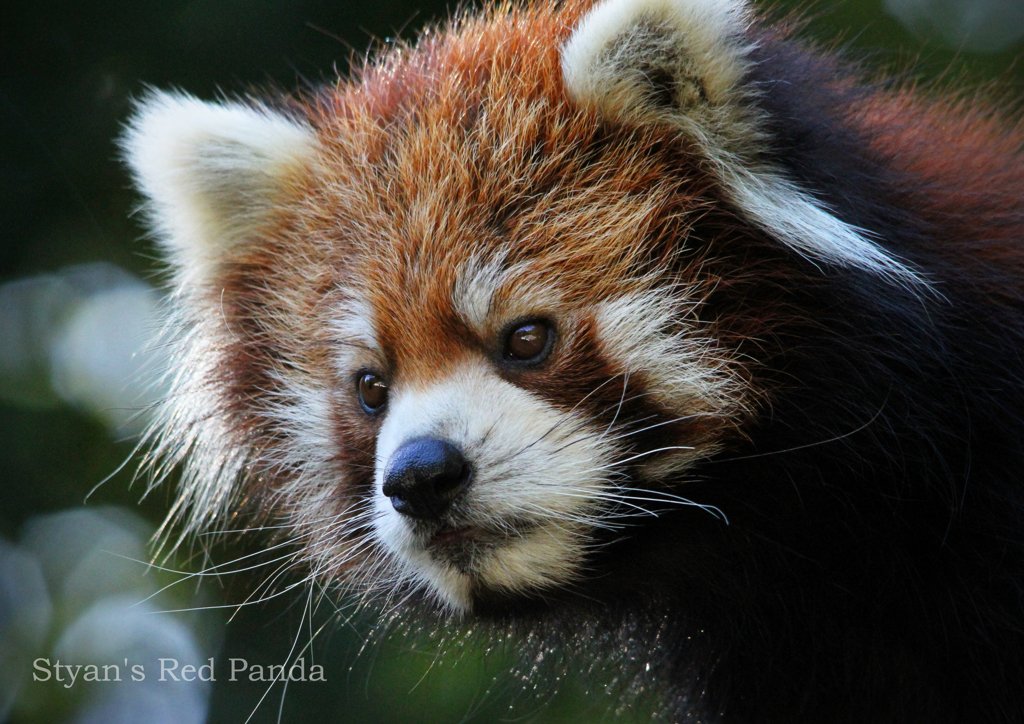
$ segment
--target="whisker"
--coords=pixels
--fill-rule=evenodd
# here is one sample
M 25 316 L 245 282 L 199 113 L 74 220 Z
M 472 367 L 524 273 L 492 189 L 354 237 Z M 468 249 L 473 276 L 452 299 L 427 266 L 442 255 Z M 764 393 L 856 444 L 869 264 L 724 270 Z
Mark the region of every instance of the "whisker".
M 626 464 L 640 458 L 659 453 L 674 450 L 694 450 L 694 446 L 668 446 L 639 453 L 624 459 L 616 461 L 607 465 L 594 468 L 590 471 L 599 471 L 608 469 Z
M 873 415 L 869 420 L 852 430 L 826 439 L 784 449 L 739 456 L 726 457 L 708 460 L 706 464 L 738 461 L 783 454 L 834 443 L 856 434 L 870 427 L 882 413 L 884 408 L 884 404 Z
M 616 422 L 624 404 L 629 380 L 629 373 L 628 369 L 624 376 L 622 394 L 614 415 L 611 421 L 604 431 L 599 439 L 603 439 L 607 432 L 613 428 Z
M 545 439 L 559 427 L 567 421 L 572 419 L 572 413 L 576 411 L 589 397 L 595 394 L 602 388 L 614 380 L 617 375 L 608 378 L 597 386 L 581 399 L 553 425 L 544 433 L 540 437 L 498 462 L 504 462 L 508 459 L 512 459 L 528 450 Z

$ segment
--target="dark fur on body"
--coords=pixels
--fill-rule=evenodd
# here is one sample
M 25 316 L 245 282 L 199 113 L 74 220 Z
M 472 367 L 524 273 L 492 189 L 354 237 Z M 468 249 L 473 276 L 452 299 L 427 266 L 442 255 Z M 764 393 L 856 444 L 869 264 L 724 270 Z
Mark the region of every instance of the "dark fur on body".
M 294 106 L 327 147 L 327 169 L 292 181 L 255 247 L 219 265 L 216 286 L 200 287 L 201 304 L 222 313 L 233 331 L 218 349 L 219 414 L 257 460 L 235 497 L 275 512 L 298 476 L 274 455 L 289 437 L 254 401 L 281 388 L 282 372 L 325 377 L 332 338 L 321 322 L 340 287 L 367 289 L 395 378 L 434 382 L 466 357 L 490 359 L 503 381 L 522 387 L 561 411 L 582 410 L 596 426 L 629 436 L 630 453 L 651 453 L 685 442 L 710 450 L 681 472 L 646 482 L 642 458 L 618 470 L 624 480 L 676 492 L 725 513 L 728 522 L 699 508 L 664 505 L 620 530 L 593 529 L 579 576 L 556 585 L 512 593 L 480 584 L 472 589 L 472 615 L 524 634 L 540 654 L 583 640 L 623 665 L 625 688 L 667 692 L 659 714 L 670 721 L 775 722 L 1022 722 L 1024 713 L 1024 174 L 1021 129 L 966 102 L 925 101 L 914 91 L 868 85 L 840 61 L 756 22 L 750 31 L 749 102 L 764 121 L 763 157 L 839 218 L 918 274 L 923 283 L 802 255 L 747 219 L 677 127 L 579 110 L 562 87 L 557 55 L 562 42 L 590 4 L 570 2 L 529 11 L 504 8 L 431 36 Z M 677 324 L 712 338 L 721 367 L 744 385 L 744 403 L 682 417 L 650 396 L 644 370 L 631 375 L 601 344 L 593 318 L 561 332 L 565 347 L 548 366 L 531 371 L 502 365 L 499 350 L 450 311 L 450 297 L 465 249 L 492 251 L 511 238 L 517 255 L 581 298 L 599 299 L 654 268 L 663 288 L 684 279 L 695 299 L 680 301 Z M 347 475 L 325 501 L 371 499 L 380 417 L 368 421 L 339 382 L 330 425 L 340 441 L 330 461 Z M 605 211 L 626 217 L 643 208 L 634 239 L 595 241 Z M 456 209 L 423 230 L 408 209 L 430 208 L 436 195 Z M 332 541 L 311 535 L 299 541 L 318 554 L 341 539 L 356 547 L 367 533 L 343 528 Z M 317 572 L 343 579 L 359 562 L 324 555 Z M 673 106 L 673 87 L 650 72 L 652 104 Z M 543 213 L 575 204 L 573 190 L 589 205 L 578 216 Z M 528 130 L 515 125 L 540 99 L 545 105 Z M 434 614 L 432 596 L 402 589 Z M 373 224 L 377 247 L 359 237 Z

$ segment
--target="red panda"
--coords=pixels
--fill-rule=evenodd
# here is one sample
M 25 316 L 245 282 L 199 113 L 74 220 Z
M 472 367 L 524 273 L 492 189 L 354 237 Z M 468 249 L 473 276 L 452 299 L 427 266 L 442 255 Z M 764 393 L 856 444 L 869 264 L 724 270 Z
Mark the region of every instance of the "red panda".
M 743 0 L 543 0 L 469 13 L 387 51 L 336 83 L 291 97 L 205 103 L 180 93 L 153 92 L 141 101 L 122 143 L 171 273 L 175 388 L 158 410 L 153 454 L 159 472 L 181 464 L 182 480 L 171 516 L 187 533 L 222 527 L 238 515 L 264 516 L 283 528 L 316 580 L 359 593 L 367 603 L 514 626 L 545 642 L 596 630 L 636 685 L 665 692 L 655 718 L 675 722 L 1024 722 L 1024 132 L 989 108 L 875 80 L 766 21 Z

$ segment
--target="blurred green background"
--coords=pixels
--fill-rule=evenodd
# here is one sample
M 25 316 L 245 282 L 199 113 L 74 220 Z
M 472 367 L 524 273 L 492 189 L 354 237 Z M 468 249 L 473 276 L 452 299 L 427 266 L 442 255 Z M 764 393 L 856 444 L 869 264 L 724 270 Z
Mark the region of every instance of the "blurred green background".
M 590 722 L 601 718 L 607 673 L 577 676 L 553 699 L 527 697 L 513 710 L 508 705 L 522 684 L 500 675 L 512 654 L 470 638 L 438 661 L 436 642 L 401 635 L 361 648 L 372 621 L 340 623 L 325 601 L 311 626 L 306 617 L 304 589 L 238 610 L 226 608 L 162 616 L 155 611 L 240 603 L 264 578 L 260 575 L 227 576 L 197 587 L 191 579 L 120 615 L 110 601 L 139 602 L 178 577 L 164 571 L 145 572 L 148 539 L 168 508 L 171 491 L 162 488 L 143 498 L 144 480 L 131 485 L 135 461 L 130 461 L 140 424 L 133 416 L 155 392 L 139 385 L 135 349 L 150 333 L 148 315 L 159 299 L 159 266 L 132 210 L 137 203 L 113 142 L 135 98 L 148 86 L 182 89 L 206 99 L 267 85 L 286 88 L 332 78 L 379 39 L 413 36 L 425 22 L 447 15 L 447 3 L 398 0 L 180 0 L 14 2 L 7 2 L 0 31 L 0 443 L 0 722 L 96 721 L 245 722 L 320 720 L 346 722 L 574 721 L 581 710 Z M 798 10 L 811 18 L 807 33 L 870 62 L 957 88 L 989 84 L 1008 109 L 1019 112 L 1024 78 L 1020 57 L 1024 32 L 1024 0 L 839 0 L 775 4 L 779 12 Z M 218 684 L 149 689 L 33 681 L 28 666 L 36 658 L 108 656 L 119 650 L 153 658 L 141 648 L 166 639 L 201 663 L 216 656 Z M 225 682 L 230 656 L 265 665 L 285 662 L 295 640 L 309 642 L 309 629 L 327 623 L 309 658 L 324 666 L 327 683 L 291 684 L 282 704 L 281 689 L 252 681 Z M 254 552 L 257 542 L 218 552 L 218 561 Z M 202 560 L 171 560 L 168 566 L 197 570 Z M 619 721 L 645 721 L 626 712 Z M 84 496 L 106 478 L 85 505 Z

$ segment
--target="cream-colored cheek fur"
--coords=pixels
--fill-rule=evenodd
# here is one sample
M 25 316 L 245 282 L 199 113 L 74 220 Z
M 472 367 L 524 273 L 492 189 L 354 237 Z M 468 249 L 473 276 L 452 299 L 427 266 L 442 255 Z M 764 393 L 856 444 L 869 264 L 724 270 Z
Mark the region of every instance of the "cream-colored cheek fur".
M 311 164 L 316 143 L 312 130 L 300 122 L 262 106 L 251 106 L 238 103 L 206 103 L 185 94 L 153 92 L 141 101 L 120 144 L 140 189 L 149 200 L 144 208 L 160 243 L 164 246 L 179 283 L 189 286 L 211 279 L 212 266 L 225 252 L 251 235 L 271 215 L 275 203 L 297 172 Z
M 753 14 L 743 0 L 606 0 L 584 17 L 562 49 L 563 79 L 571 96 L 608 116 L 636 122 L 672 125 L 698 145 L 732 201 L 748 220 L 811 261 L 863 268 L 903 284 L 918 285 L 922 282 L 917 273 L 873 243 L 862 231 L 841 221 L 776 167 L 760 159 L 770 140 L 746 79 L 750 67 L 748 30 Z M 672 104 L 656 102 L 652 80 L 661 83 L 668 78 Z
M 503 381 L 484 361 L 467 364 L 452 376 L 423 389 L 394 390 L 378 440 L 374 507 L 376 511 L 375 537 L 394 557 L 406 579 L 425 585 L 441 603 L 458 613 L 471 609 L 470 589 L 475 586 L 512 592 L 540 589 L 552 584 L 569 582 L 578 574 L 591 527 L 601 524 L 596 511 L 609 484 L 607 467 L 611 462 L 609 446 L 600 442 L 598 431 L 576 414 L 559 411 L 531 393 Z M 381 493 L 384 472 L 391 457 L 405 441 L 422 436 L 440 437 L 458 446 L 474 468 L 474 478 L 459 506 L 460 522 L 492 531 L 507 530 L 508 540 L 477 557 L 469 575 L 432 556 L 421 539 L 414 535 L 408 520 L 395 511 L 389 499 Z M 531 523 L 529 531 L 518 534 L 511 523 Z
M 719 356 L 714 340 L 687 313 L 685 303 L 676 295 L 650 290 L 605 301 L 596 306 L 597 338 L 604 356 L 630 375 L 641 375 L 650 399 L 674 415 L 670 420 L 680 421 L 703 417 L 721 420 L 741 420 L 748 414 L 744 385 L 736 376 L 727 360 Z M 650 478 L 659 478 L 670 473 L 687 469 L 697 460 L 718 450 L 714 443 L 704 440 L 680 440 L 673 448 L 649 457 L 642 468 Z

